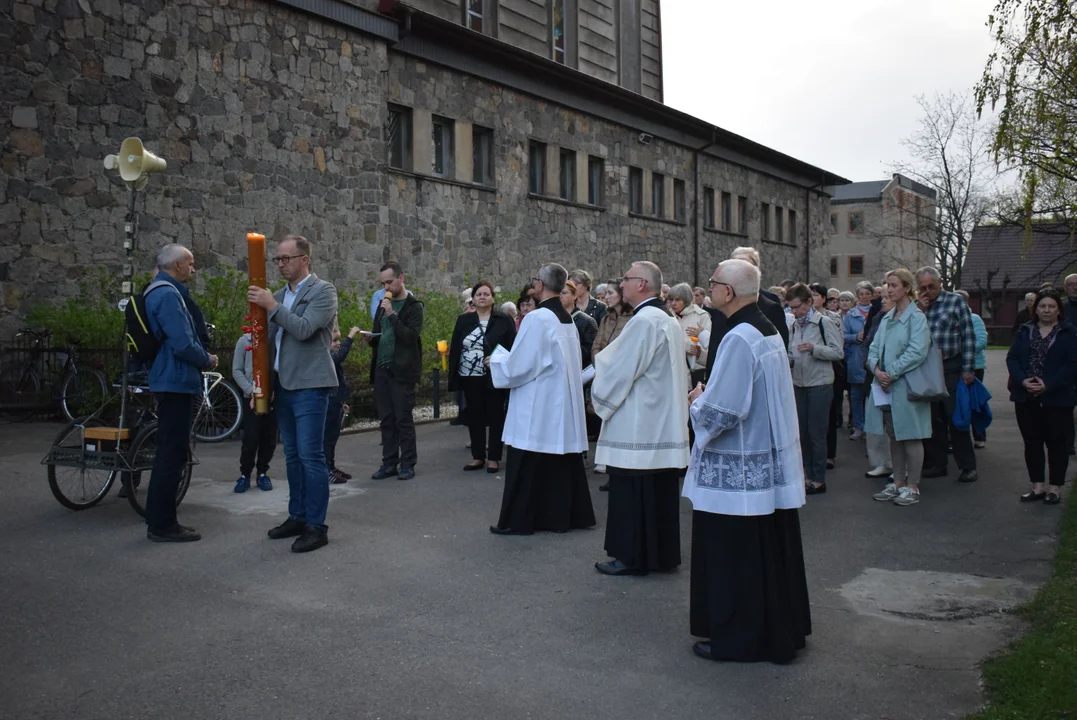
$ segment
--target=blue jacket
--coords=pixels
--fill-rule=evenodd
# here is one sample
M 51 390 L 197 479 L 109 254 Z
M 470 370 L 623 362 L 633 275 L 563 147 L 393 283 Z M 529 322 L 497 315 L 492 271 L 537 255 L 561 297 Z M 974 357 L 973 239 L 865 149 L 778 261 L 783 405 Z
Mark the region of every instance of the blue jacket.
M 1046 355 L 1041 378 L 1047 389 L 1038 399 L 1042 406 L 1071 407 L 1077 405 L 1077 391 L 1074 386 L 1077 379 L 1077 329 L 1067 321 L 1063 321 L 1055 338 Z M 1014 402 L 1027 402 L 1037 399 L 1030 396 L 1022 384 L 1029 376 L 1028 370 L 1032 333 L 1038 331 L 1038 323 L 1030 322 L 1019 327 L 1007 356 L 1010 398 Z
M 150 391 L 198 395 L 202 392 L 201 369 L 209 367 L 210 363 L 209 355 L 198 338 L 197 328 L 185 302 L 189 295 L 188 288 L 162 271 L 153 280 L 165 280 L 175 287 L 175 291 L 162 286 L 146 296 L 146 306 L 150 329 L 161 343 L 161 347 L 149 371 L 149 385 Z
M 989 427 L 993 419 L 991 410 L 988 402 L 992 396 L 980 380 L 976 379 L 972 385 L 967 385 L 963 382 L 958 382 L 955 397 L 955 406 L 952 421 L 957 429 L 963 431 L 968 431 L 971 426 L 976 433 L 983 433 Z
M 867 348 L 863 343 L 857 340 L 857 335 L 865 330 L 866 317 L 854 307 L 843 317 L 842 326 L 844 338 L 844 351 L 846 363 L 847 382 L 859 384 L 864 382 L 867 374 L 865 365 Z

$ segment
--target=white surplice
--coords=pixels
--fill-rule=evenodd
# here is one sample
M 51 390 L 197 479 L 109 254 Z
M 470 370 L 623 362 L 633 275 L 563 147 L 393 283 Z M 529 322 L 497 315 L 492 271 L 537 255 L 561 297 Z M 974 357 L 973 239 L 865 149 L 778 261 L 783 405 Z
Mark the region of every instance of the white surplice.
M 595 378 L 591 390 L 595 412 L 603 421 L 595 458 L 595 463 L 625 469 L 671 469 L 687 467 L 690 453 L 688 434 L 688 393 L 689 377 L 685 356 L 685 336 L 677 321 L 657 307 L 647 306 L 637 310 L 618 337 L 595 357 Z
M 510 389 L 509 403 L 503 435 L 504 444 L 517 449 L 558 455 L 586 452 L 587 446 L 580 340 L 574 323 L 561 323 L 556 314 L 547 308 L 539 308 L 525 315 L 510 353 L 491 356 L 490 366 L 491 378 L 495 387 Z
M 772 514 L 775 509 L 794 509 L 805 505 L 805 489 L 796 405 L 786 349 L 779 334 L 765 337 L 752 324 L 740 323 L 728 332 L 721 342 L 710 380 L 704 392 L 691 406 L 690 412 L 696 437 L 682 495 L 690 499 L 695 510 L 725 515 L 752 516 Z

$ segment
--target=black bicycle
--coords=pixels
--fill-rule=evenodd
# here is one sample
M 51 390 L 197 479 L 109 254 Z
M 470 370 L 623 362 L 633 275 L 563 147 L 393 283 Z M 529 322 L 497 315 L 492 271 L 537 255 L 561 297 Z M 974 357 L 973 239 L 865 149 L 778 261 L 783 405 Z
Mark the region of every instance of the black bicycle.
M 63 357 L 63 365 L 57 369 L 50 358 L 53 354 L 45 344 L 50 335 L 27 329 L 17 333 L 15 338 L 28 337 L 31 344 L 25 351 L 26 359 L 7 363 L 0 368 L 0 416 L 16 422 L 26 421 L 37 412 L 59 408 L 63 416 L 70 421 L 88 414 L 100 406 L 108 395 L 107 377 L 99 368 L 77 361 L 77 342 L 73 340 L 58 353 Z M 48 378 L 58 378 L 51 393 L 46 383 Z

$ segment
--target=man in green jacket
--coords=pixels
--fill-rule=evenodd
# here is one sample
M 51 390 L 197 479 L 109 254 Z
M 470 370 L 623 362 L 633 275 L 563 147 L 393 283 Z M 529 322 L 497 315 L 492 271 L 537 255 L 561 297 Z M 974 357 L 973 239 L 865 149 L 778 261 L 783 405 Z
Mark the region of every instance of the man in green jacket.
M 382 443 L 382 466 L 372 475 L 372 479 L 383 479 L 395 476 L 402 480 L 412 479 L 417 458 L 416 439 L 413 417 L 415 387 L 421 376 L 422 366 L 421 334 L 424 317 L 424 305 L 406 291 L 404 274 L 400 265 L 391 261 L 380 267 L 379 282 L 386 291 L 373 320 L 373 335 L 364 336 L 372 347 L 374 356 L 371 363 L 371 382 L 381 425 Z

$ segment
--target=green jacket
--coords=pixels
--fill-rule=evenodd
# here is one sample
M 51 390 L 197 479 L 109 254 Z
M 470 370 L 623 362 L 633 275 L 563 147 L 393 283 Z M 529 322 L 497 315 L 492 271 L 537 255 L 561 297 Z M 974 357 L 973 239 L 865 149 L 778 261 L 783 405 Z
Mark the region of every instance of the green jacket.
M 894 319 L 894 310 L 889 311 L 883 318 L 868 353 L 868 366 L 872 373 L 880 365 L 895 380 L 891 387 L 891 409 L 895 438 L 899 441 L 930 438 L 932 434 L 930 403 L 909 400 L 907 382 L 904 376 L 924 362 L 931 347 L 931 336 L 926 317 L 914 304 L 910 304 L 898 319 Z M 869 393 L 866 403 L 865 430 L 873 434 L 885 434 L 883 427 L 883 412 L 875 406 L 873 395 Z

